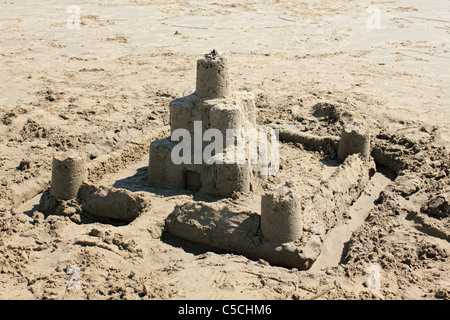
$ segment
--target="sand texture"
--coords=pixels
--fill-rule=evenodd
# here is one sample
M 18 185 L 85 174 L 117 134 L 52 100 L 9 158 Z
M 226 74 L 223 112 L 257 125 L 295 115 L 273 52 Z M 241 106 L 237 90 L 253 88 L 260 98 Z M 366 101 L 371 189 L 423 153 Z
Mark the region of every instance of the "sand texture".
M 207 5 L 202 1 L 76 1 L 79 11 L 79 29 L 74 23 L 71 1 L 59 0 L 39 1 L 12 0 L 1 3 L 0 23 L 0 299 L 349 299 L 449 299 L 450 281 L 450 93 L 450 12 L 447 0 L 380 2 L 380 24 L 374 28 L 370 1 L 291 1 L 285 0 L 217 1 Z M 197 60 L 214 48 L 225 56 L 229 73 L 215 80 L 225 89 L 211 93 L 205 83 L 205 96 L 221 97 L 229 92 L 242 92 L 239 101 L 254 98 L 254 113 L 239 121 L 280 129 L 280 172 L 224 197 L 149 184 L 148 175 L 150 143 L 170 137 L 170 107 L 196 92 Z M 267 242 L 260 231 L 261 196 L 286 184 L 297 195 L 302 222 L 295 241 L 278 244 Z M 52 159 L 55 154 L 75 149 L 85 156 L 87 177 L 75 198 L 57 199 L 51 193 Z M 344 160 L 337 156 L 343 127 L 355 124 L 368 130 L 370 155 L 350 155 Z

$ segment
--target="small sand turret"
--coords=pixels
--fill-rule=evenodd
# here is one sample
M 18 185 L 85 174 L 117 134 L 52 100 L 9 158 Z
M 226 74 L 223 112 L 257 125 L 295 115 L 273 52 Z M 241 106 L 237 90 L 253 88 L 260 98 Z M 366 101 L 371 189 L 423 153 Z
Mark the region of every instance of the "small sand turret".
M 355 125 L 346 125 L 343 129 L 340 140 L 338 150 L 338 160 L 342 162 L 351 154 L 359 153 L 364 157 L 370 157 L 370 137 L 369 133 L 365 129 Z
M 76 198 L 81 185 L 87 178 L 87 171 L 85 157 L 77 151 L 71 151 L 61 152 L 54 155 L 53 160 L 52 167 L 51 190 L 51 195 L 60 200 L 68 200 Z
M 224 98 L 230 94 L 230 84 L 228 71 L 227 60 L 224 56 L 218 54 L 216 50 L 214 50 L 210 53 L 205 55 L 205 57 L 197 60 L 197 71 L 196 88 L 195 93 L 199 96 L 203 98 L 215 99 L 218 98 Z
M 297 240 L 301 237 L 303 232 L 302 223 L 301 211 L 299 198 L 288 187 L 284 186 L 273 192 L 267 192 L 261 196 L 261 232 L 266 239 L 272 242 L 284 243 Z

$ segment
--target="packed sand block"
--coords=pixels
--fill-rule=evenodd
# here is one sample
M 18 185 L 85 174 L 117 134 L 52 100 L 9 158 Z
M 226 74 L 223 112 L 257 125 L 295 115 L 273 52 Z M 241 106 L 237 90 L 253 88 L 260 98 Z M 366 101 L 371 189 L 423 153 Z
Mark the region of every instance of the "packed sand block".
M 87 179 L 86 157 L 78 152 L 76 151 L 64 151 L 53 156 L 51 183 L 51 192 L 54 197 L 61 200 L 69 200 L 77 197 L 79 186 Z
M 262 259 L 274 265 L 297 268 L 301 270 L 308 269 L 319 255 L 321 246 L 321 239 L 316 236 L 311 237 L 306 243 L 287 242 L 283 243 L 269 241 L 262 236 L 261 229 L 261 216 L 255 212 L 234 210 L 224 205 L 210 204 L 202 202 L 189 202 L 182 205 L 178 205 L 166 220 L 167 232 L 174 236 L 191 242 L 208 246 L 214 248 L 243 255 L 254 260 Z
M 39 204 L 39 211 L 47 215 L 55 215 L 68 216 L 73 222 L 80 223 L 88 223 L 98 221 L 115 224 L 120 224 L 132 222 L 134 220 L 149 207 L 149 202 L 138 194 L 124 189 L 109 188 L 84 182 L 80 187 L 76 198 L 68 200 L 62 200 L 54 197 L 51 188 L 47 189 L 41 196 Z
M 101 186 L 97 186 L 92 184 L 83 184 L 78 193 L 78 200 L 84 212 L 91 216 L 98 218 L 104 218 L 117 220 L 126 222 L 130 222 L 134 220 L 148 207 L 149 203 L 136 193 L 123 189 L 109 188 Z
M 154 141 L 150 147 L 150 151 L 148 173 L 150 181 L 152 184 L 162 187 L 188 190 L 192 192 L 199 192 L 224 197 L 230 196 L 235 192 L 248 192 L 257 189 L 259 184 L 260 178 L 259 174 L 260 165 L 256 164 L 242 163 L 215 163 L 213 158 L 222 159 L 226 157 L 226 153 L 219 153 L 213 156 L 212 163 L 207 164 L 203 161 L 197 164 L 193 163 L 186 163 L 174 164 L 171 158 L 171 154 L 176 145 L 170 138 L 160 140 Z
M 226 59 L 214 51 L 197 61 L 197 76 L 196 91 L 188 96 L 175 99 L 169 105 L 170 117 L 171 137 L 152 142 L 150 146 L 148 173 L 149 182 L 153 185 L 168 188 L 186 189 L 191 191 L 220 196 L 230 196 L 235 192 L 247 192 L 256 188 L 259 172 L 259 165 L 252 163 L 251 165 L 246 157 L 243 161 L 227 161 L 227 156 L 232 155 L 235 160 L 235 147 L 238 143 L 238 139 L 243 139 L 246 146 L 254 142 L 256 135 L 256 113 L 255 100 L 252 93 L 244 92 L 231 92 Z M 182 155 L 180 161 L 174 160 L 174 155 Z M 187 149 L 178 149 L 184 145 L 188 145 Z M 244 147 L 242 154 L 249 149 Z M 206 153 L 210 147 L 212 152 Z
M 370 156 L 370 136 L 369 132 L 360 126 L 348 124 L 344 126 L 339 143 L 338 152 L 338 160 L 342 162 L 350 155 L 357 153 L 361 154 L 362 156 L 366 158 Z
M 300 238 L 303 232 L 301 211 L 299 199 L 288 187 L 284 186 L 279 188 L 274 192 L 267 192 L 262 195 L 261 204 L 261 228 L 263 236 L 270 241 L 279 242 L 287 242 L 294 241 Z
M 251 92 L 232 92 L 226 97 L 214 99 L 206 99 L 199 96 L 195 93 L 179 98 L 172 100 L 169 105 L 170 117 L 171 134 L 178 129 L 185 129 L 191 133 L 191 140 L 194 140 L 194 122 L 201 121 L 202 127 L 197 132 L 203 135 L 206 130 L 211 129 L 217 129 L 226 137 L 226 129 L 250 129 L 256 127 L 256 110 L 254 96 Z
M 196 89 L 195 91 L 198 96 L 205 98 L 222 98 L 227 96 L 230 92 L 230 83 L 226 58 L 219 54 L 214 50 L 209 54 L 205 55 L 205 57 L 197 60 L 197 74 Z

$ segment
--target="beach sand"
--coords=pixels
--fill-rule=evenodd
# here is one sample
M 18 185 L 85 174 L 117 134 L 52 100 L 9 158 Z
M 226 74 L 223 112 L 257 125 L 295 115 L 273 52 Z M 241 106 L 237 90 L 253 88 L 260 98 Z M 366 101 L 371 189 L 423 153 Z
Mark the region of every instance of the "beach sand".
M 75 5 L 67 0 L 31 1 L 10 0 L 2 2 L 0 13 L 0 186 L 0 299 L 384 299 L 448 299 L 450 286 L 448 202 L 450 198 L 449 180 L 450 102 L 450 13 L 447 1 L 386 1 L 373 8 L 371 1 L 219 1 L 206 5 L 204 1 L 136 1 L 116 0 L 107 2 L 77 1 Z M 352 206 L 346 223 L 331 230 L 318 261 L 307 271 L 272 266 L 263 260 L 254 261 L 233 253 L 220 253 L 164 235 L 164 220 L 176 205 L 192 199 L 192 195 L 171 191 L 150 194 L 139 184 L 145 176 L 150 142 L 168 135 L 169 101 L 190 94 L 195 90 L 196 60 L 213 49 L 222 52 L 228 59 L 233 90 L 253 92 L 256 99 L 258 125 L 294 123 L 317 135 L 339 135 L 344 114 L 350 114 L 368 127 L 376 150 L 392 156 L 383 165 L 390 167 L 385 173 L 381 168 L 359 200 Z M 90 178 L 94 182 L 147 194 L 151 199 L 150 209 L 128 225 L 120 226 L 99 223 L 77 224 L 62 215 L 45 217 L 36 211 L 41 193 L 49 186 L 53 153 L 69 149 L 76 149 L 87 154 L 91 165 Z M 319 153 L 309 152 L 283 164 L 284 176 L 288 177 L 290 167 L 314 182 L 324 166 Z M 314 106 L 325 103 L 340 107 L 340 121 L 325 122 L 312 116 Z M 79 267 L 81 290 L 68 290 L 70 266 Z M 259 211 L 259 201 L 250 196 L 231 203 Z M 288 145 L 283 149 L 284 155 L 292 154 Z M 380 284 L 373 287 L 376 276 Z

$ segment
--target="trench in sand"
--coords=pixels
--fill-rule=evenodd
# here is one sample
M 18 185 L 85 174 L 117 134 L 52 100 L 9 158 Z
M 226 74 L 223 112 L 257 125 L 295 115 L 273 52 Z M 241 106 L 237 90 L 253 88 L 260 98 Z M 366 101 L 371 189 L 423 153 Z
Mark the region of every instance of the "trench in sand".
M 385 187 L 395 179 L 395 174 L 387 168 L 382 166 L 377 166 L 377 171 L 370 181 L 368 185 L 357 200 L 353 203 L 349 209 L 349 214 L 350 218 L 347 223 L 335 227 L 328 233 L 322 247 L 321 253 L 311 268 L 310 271 L 316 271 L 324 268 L 336 266 L 342 262 L 344 257 L 345 257 L 346 245 L 354 231 L 362 224 L 370 212 L 376 204 L 376 200 Z

